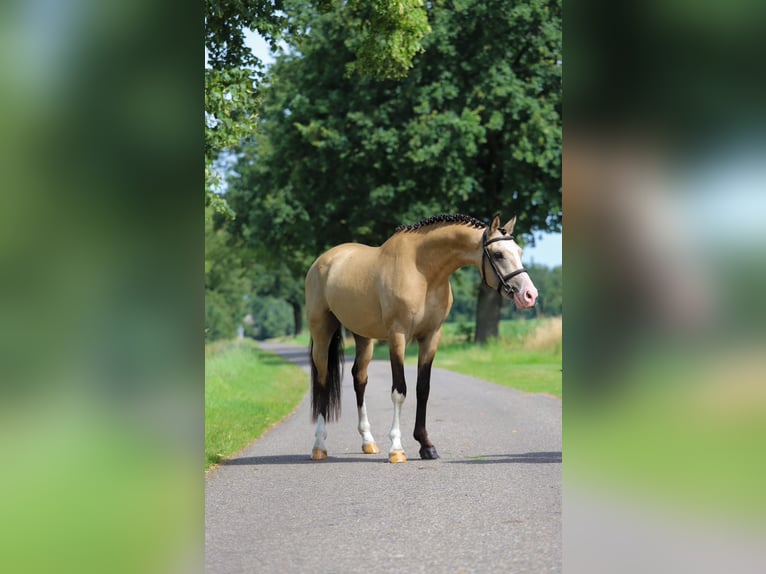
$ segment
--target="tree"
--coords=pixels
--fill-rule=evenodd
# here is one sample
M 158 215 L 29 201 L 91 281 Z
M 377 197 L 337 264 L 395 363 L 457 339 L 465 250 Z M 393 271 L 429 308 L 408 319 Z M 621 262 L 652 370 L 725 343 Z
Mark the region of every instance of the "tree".
M 246 296 L 251 291 L 248 269 L 240 240 L 215 224 L 215 215 L 212 207 L 208 207 L 206 211 L 205 232 L 205 339 L 209 341 L 234 337 L 237 328 L 241 323 L 247 309 Z
M 561 217 L 561 182 L 560 74 L 561 70 L 560 0 L 533 0 L 523 5 L 505 0 L 488 1 L 466 0 L 446 6 L 442 1 L 428 5 L 432 33 L 423 39 L 424 50 L 405 79 L 383 81 L 346 73 L 354 55 L 345 39 L 345 22 L 334 13 L 312 14 L 310 32 L 301 38 L 294 51 L 279 57 L 267 78 L 259 137 L 243 154 L 231 183 L 230 201 L 244 211 L 239 231 L 255 244 L 267 245 L 274 258 L 285 263 L 302 277 L 312 258 L 331 245 L 350 240 L 380 245 L 399 223 L 409 223 L 438 212 L 462 212 L 489 219 L 493 213 L 518 214 L 517 232 L 522 242 L 539 230 L 560 230 Z M 480 291 L 479 304 L 492 312 L 477 315 L 479 335 L 499 319 L 500 299 L 494 291 Z
M 281 31 L 288 26 L 288 19 L 281 13 L 282 0 L 205 0 L 205 46 L 206 50 L 205 87 L 205 183 L 206 205 L 226 214 L 230 217 L 234 215 L 224 199 L 216 193 L 221 181 L 214 164 L 221 154 L 237 146 L 254 132 L 260 104 L 260 95 L 258 88 L 263 76 L 263 64 L 245 44 L 245 29 L 256 30 L 269 41 L 274 50 Z
M 562 315 L 563 309 L 563 295 L 562 266 L 558 266 L 551 268 L 542 265 L 532 264 L 527 267 L 534 280 L 539 292 L 539 296 L 536 306 L 537 315 L 552 316 Z
M 273 52 L 278 49 L 278 41 L 286 34 L 294 44 L 298 46 L 312 24 L 312 19 L 316 14 L 331 13 L 346 24 L 342 39 L 355 54 L 355 59 L 346 63 L 346 72 L 381 78 L 395 78 L 404 76 L 412 66 L 413 57 L 422 50 L 421 40 L 430 30 L 422 0 L 351 0 L 344 2 L 325 0 L 310 2 L 274 0 L 205 0 L 205 47 L 207 51 L 205 75 L 205 116 L 206 204 L 230 217 L 234 215 L 224 198 L 215 192 L 222 184 L 214 163 L 222 153 L 230 152 L 255 132 L 261 102 L 260 85 L 263 78 L 263 62 L 252 53 L 245 40 L 245 30 L 256 31 L 268 41 Z
M 260 340 L 287 335 L 291 333 L 292 329 L 293 321 L 292 313 L 289 306 L 283 299 L 266 295 L 265 297 L 255 297 L 252 302 L 251 307 L 251 314 L 253 319 L 252 332 L 253 337 Z
M 277 298 L 291 309 L 290 323 L 292 333 L 297 335 L 303 330 L 304 282 L 302 276 L 294 271 L 284 262 L 275 261 L 268 253 L 261 250 L 257 250 L 259 262 L 256 266 L 253 282 L 255 295 L 262 298 L 267 297 Z

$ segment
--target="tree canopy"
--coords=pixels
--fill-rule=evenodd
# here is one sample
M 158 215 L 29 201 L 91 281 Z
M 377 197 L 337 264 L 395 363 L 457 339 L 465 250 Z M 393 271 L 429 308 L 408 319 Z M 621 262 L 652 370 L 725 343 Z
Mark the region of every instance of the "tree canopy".
M 244 154 L 232 186 L 253 236 L 270 245 L 278 238 L 292 249 L 301 244 L 314 253 L 343 240 L 382 242 L 398 224 L 442 212 L 463 212 L 486 218 L 496 211 L 519 214 L 518 231 L 531 240 L 533 231 L 561 229 L 560 2 L 534 0 L 523 4 L 501 0 L 487 2 L 470 0 L 449 6 L 434 2 L 430 10 L 432 33 L 424 39 L 424 53 L 417 57 L 411 73 L 401 81 L 384 81 L 346 74 L 346 64 L 355 59 L 343 39 L 344 21 L 333 14 L 315 14 L 310 35 L 301 39 L 296 51 L 279 57 L 268 78 L 261 123 L 262 136 Z
M 246 30 L 255 31 L 268 41 L 272 50 L 278 50 L 279 39 L 289 39 L 293 46 L 298 46 L 308 36 L 316 14 L 330 15 L 345 24 L 338 39 L 345 43 L 355 56 L 346 63 L 346 72 L 377 78 L 395 78 L 404 76 L 412 66 L 413 57 L 422 50 L 421 40 L 430 30 L 422 0 L 318 0 L 312 1 L 286 0 L 205 0 L 205 38 L 206 58 L 205 81 L 205 118 L 206 204 L 233 217 L 233 213 L 224 198 L 216 193 L 222 182 L 214 165 L 221 154 L 232 150 L 256 131 L 261 101 L 260 85 L 263 79 L 263 62 L 253 54 L 246 42 Z

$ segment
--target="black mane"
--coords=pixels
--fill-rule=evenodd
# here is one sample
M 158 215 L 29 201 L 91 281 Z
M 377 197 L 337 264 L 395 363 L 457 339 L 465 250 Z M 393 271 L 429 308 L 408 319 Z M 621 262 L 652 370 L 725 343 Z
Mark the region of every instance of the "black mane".
M 485 228 L 487 224 L 473 217 L 462 214 L 441 214 L 424 219 L 412 225 L 400 225 L 395 229 L 395 233 L 415 231 L 421 228 L 441 223 L 458 224 L 462 224 L 469 225 L 475 228 Z

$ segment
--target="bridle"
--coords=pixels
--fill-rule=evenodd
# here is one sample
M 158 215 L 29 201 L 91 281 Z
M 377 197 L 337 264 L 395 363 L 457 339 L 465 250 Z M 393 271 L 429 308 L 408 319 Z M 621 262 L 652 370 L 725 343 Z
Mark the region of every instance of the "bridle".
M 485 272 L 485 261 L 489 260 L 491 266 L 498 280 L 497 293 L 503 291 L 508 295 L 512 295 L 518 293 L 518 288 L 510 285 L 507 281 L 516 275 L 529 272 L 523 267 L 515 270 L 503 276 L 488 249 L 488 245 L 495 242 L 507 240 L 514 240 L 514 237 L 506 232 L 505 228 L 498 228 L 502 235 L 493 239 L 488 239 L 489 227 L 487 227 L 484 232 L 482 238 L 482 254 L 481 275 L 484 282 L 488 285 Z

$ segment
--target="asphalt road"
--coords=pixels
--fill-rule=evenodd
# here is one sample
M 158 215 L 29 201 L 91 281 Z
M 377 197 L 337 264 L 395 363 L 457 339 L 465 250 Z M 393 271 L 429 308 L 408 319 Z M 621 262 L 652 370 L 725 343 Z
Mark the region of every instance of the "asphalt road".
M 328 460 L 310 461 L 314 427 L 310 420 L 308 394 L 294 413 L 230 460 L 213 471 L 206 477 L 206 573 L 410 573 L 561 572 L 561 400 L 550 396 L 529 394 L 437 368 L 438 354 L 432 376 L 428 415 L 428 433 L 442 457 L 438 461 L 419 460 L 417 443 L 412 437 L 415 412 L 415 367 L 405 367 L 409 392 L 402 411 L 402 440 L 409 462 L 393 465 L 387 462 L 392 411 L 389 362 L 372 361 L 366 397 L 370 424 L 381 451 L 378 455 L 362 455 L 349 362 L 345 365 L 341 421 L 328 425 Z M 262 348 L 280 354 L 308 369 L 306 349 L 263 343 Z

